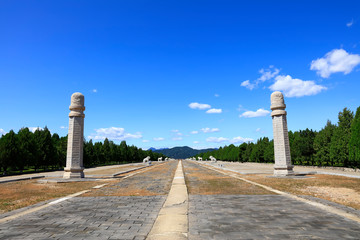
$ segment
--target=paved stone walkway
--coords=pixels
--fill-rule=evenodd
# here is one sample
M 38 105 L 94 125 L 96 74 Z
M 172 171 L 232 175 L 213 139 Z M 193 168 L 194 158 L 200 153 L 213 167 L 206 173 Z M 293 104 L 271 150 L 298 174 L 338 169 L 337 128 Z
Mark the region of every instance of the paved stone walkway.
M 17 219 L 0 225 L 0 240 L 15 239 L 23 240 L 44 239 L 57 239 L 61 240 L 70 239 L 145 239 L 153 224 L 167 196 L 147 196 L 143 197 L 131 196 L 126 196 L 122 197 L 79 197 L 71 199 L 25 216 L 21 219 Z
M 228 239 L 360 239 L 360 225 L 355 222 L 340 217 L 323 211 L 304 203 L 276 195 L 189 195 L 189 240 L 202 239 L 217 239 L 221 240 Z
M 64 171 L 54 171 L 50 172 L 43 172 L 27 174 L 18 175 L 10 176 L 1 176 L 0 179 L 0 183 L 21 180 L 33 179 L 40 178 L 62 178 L 64 173 Z M 91 168 L 84 169 L 85 177 L 98 177 L 98 175 L 93 173 L 95 172 L 103 170 L 112 169 L 117 169 L 115 170 L 120 171 L 123 169 L 136 168 L 142 166 L 146 166 L 142 163 L 132 163 L 128 164 L 116 165 L 107 166 L 103 166 Z M 108 174 L 109 178 L 112 174 Z
M 146 239 L 165 201 L 169 182 L 171 183 L 177 162 L 173 162 L 136 175 L 125 179 L 116 184 L 97 190 L 100 195 L 84 195 L 87 197 L 76 197 L 69 199 L 7 222 L 0 224 L 0 240 L 17 239 L 25 240 L 36 239 L 114 239 Z M 360 224 L 302 202 L 278 195 L 231 195 L 189 195 L 189 231 L 188 235 L 190 240 L 203 239 L 324 239 L 360 239 Z M 121 196 L 117 193 L 130 189 L 151 191 L 151 196 Z M 203 174 L 207 175 L 213 173 L 204 170 Z M 184 164 L 184 172 L 186 175 L 186 168 Z
M 219 167 L 221 165 L 225 169 L 233 170 L 242 174 L 273 174 L 274 170 L 274 164 L 270 164 L 246 162 L 247 163 L 233 162 L 219 161 L 215 162 L 207 161 L 202 161 L 201 163 L 205 164 Z M 294 170 L 296 173 L 309 172 L 317 172 L 317 174 L 323 174 L 332 175 L 343 176 L 347 177 L 360 178 L 360 172 L 347 171 L 337 170 L 329 168 L 320 168 L 305 166 L 294 166 Z

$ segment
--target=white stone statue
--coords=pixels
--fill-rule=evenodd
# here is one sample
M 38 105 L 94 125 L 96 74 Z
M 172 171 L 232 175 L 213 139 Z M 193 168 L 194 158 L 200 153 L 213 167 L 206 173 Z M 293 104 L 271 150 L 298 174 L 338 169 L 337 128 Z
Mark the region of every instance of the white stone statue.
M 160 163 L 162 161 L 162 157 L 159 157 L 158 160 Z
M 217 162 L 217 159 L 215 157 L 211 156 L 209 157 L 212 162 Z
M 203 160 L 202 157 L 198 157 L 198 160 L 201 161 Z
M 150 160 L 150 156 L 147 156 L 147 157 L 143 159 L 143 163 L 149 162 Z

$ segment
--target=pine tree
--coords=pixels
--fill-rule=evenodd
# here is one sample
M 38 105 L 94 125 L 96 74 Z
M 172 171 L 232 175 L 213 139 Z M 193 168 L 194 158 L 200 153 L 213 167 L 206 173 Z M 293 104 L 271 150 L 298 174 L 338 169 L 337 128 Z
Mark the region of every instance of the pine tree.
M 0 153 L 1 151 L 0 161 L 0 165 L 3 169 L 3 174 L 5 175 L 8 168 L 11 166 L 16 169 L 16 162 L 18 162 L 19 155 L 18 154 L 19 149 L 18 146 L 18 140 L 16 135 L 12 129 L 11 131 L 1 138 Z
M 314 156 L 315 164 L 319 166 L 329 166 L 330 164 L 330 146 L 332 137 L 335 127 L 336 126 L 332 124 L 330 120 L 328 120 L 326 125 L 316 136 L 314 140 L 314 148 L 315 152 Z
M 343 166 L 348 167 L 349 151 L 349 140 L 351 136 L 351 126 L 354 115 L 352 111 L 351 111 L 346 108 L 341 112 L 339 112 L 338 119 L 338 125 L 335 129 L 331 140 L 330 149 L 330 158 L 332 163 L 336 166 Z
M 349 164 L 350 166 L 360 168 L 360 107 L 358 107 L 356 113 L 355 117 L 353 120 L 351 127 L 351 137 L 349 143 L 349 159 L 350 163 Z
M 18 152 L 19 157 L 18 168 L 22 171 L 26 165 L 27 166 L 33 165 L 35 154 L 36 156 L 35 150 L 36 152 L 36 145 L 34 141 L 33 133 L 28 130 L 30 129 L 26 128 L 23 128 L 18 131 L 19 149 L 19 154 Z

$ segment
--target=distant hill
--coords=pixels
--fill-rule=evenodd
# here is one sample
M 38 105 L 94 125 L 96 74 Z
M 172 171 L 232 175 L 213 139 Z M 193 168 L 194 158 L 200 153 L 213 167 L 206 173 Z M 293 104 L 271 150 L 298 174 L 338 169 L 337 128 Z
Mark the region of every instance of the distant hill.
M 154 152 L 155 151 L 167 149 L 169 148 L 161 148 L 157 149 L 152 147 L 147 150 L 149 151 L 150 150 Z
M 218 150 L 214 148 L 204 149 L 199 150 L 191 148 L 187 146 L 182 146 L 184 147 L 177 147 L 165 149 L 155 149 L 155 151 L 152 147 L 151 150 L 154 152 L 161 153 L 169 157 L 177 159 L 183 159 L 188 158 L 200 153 L 216 150 Z

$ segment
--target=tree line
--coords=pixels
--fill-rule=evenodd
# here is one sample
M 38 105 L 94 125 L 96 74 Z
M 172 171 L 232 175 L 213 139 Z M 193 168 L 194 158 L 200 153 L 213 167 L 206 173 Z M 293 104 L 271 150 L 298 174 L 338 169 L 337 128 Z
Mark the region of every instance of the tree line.
M 337 124 L 333 124 L 328 120 L 325 126 L 319 132 L 309 129 L 301 130 L 293 132 L 288 131 L 292 163 L 296 165 L 330 166 L 343 167 L 360 168 L 360 106 L 356 112 L 355 117 L 353 112 L 346 108 L 338 114 L 338 120 Z M 208 160 L 211 155 L 219 160 L 230 161 L 267 163 L 274 163 L 274 142 L 267 137 L 259 138 L 256 143 L 250 142 L 236 146 L 232 144 L 228 146 L 221 147 L 217 150 L 196 155 L 196 157 L 201 157 Z
M 6 134 L 1 136 L 0 141 L 0 171 L 3 175 L 15 173 L 32 172 L 38 171 L 63 169 L 66 164 L 67 142 L 67 136 L 61 137 L 57 133 L 51 134 L 47 127 L 43 129 L 38 129 L 33 133 L 26 127 L 21 129 L 16 133 L 12 130 Z M 160 157 L 165 157 L 163 154 L 150 151 L 146 151 L 136 147 L 127 145 L 123 140 L 120 144 L 116 144 L 112 141 L 105 139 L 104 142 L 96 142 L 84 140 L 84 144 L 83 148 L 84 152 L 83 159 L 84 167 L 90 167 L 106 165 L 141 162 L 146 156 L 150 156 L 152 161 Z

